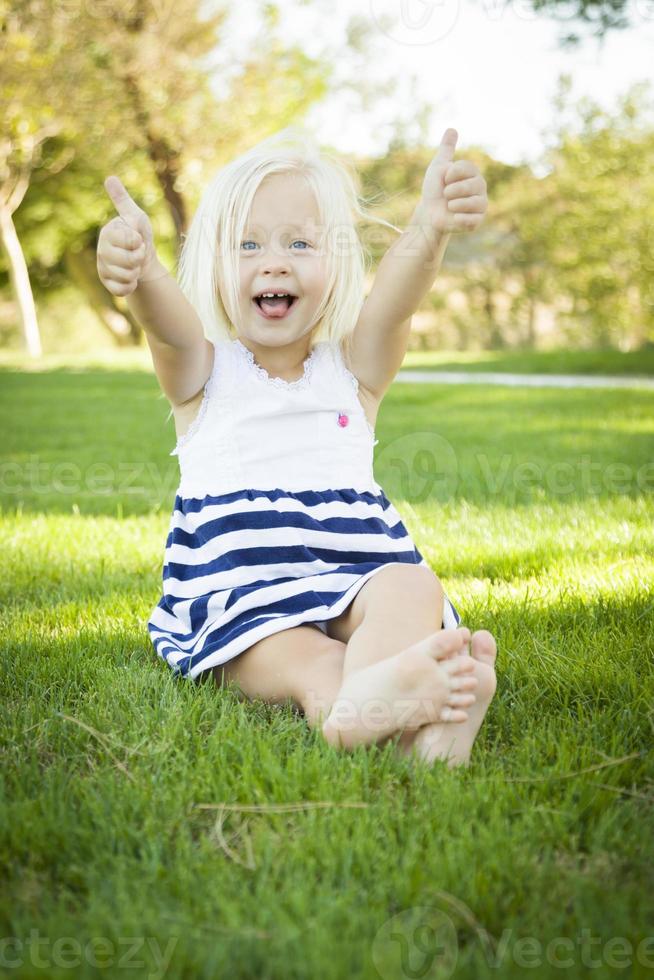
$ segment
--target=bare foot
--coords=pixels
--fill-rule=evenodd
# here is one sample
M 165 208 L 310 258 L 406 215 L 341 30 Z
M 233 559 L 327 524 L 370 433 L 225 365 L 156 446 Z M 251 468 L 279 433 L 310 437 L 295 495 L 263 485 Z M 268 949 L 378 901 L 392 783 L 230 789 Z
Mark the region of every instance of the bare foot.
M 463 651 L 470 640 L 470 632 L 467 628 L 440 630 L 397 654 L 347 675 L 322 727 L 323 736 L 334 747 L 352 748 L 357 745 L 375 742 L 401 729 L 416 731 L 427 723 L 439 721 L 465 722 L 468 716 L 464 709 L 474 704 L 475 696 L 472 692 L 478 683 L 475 677 L 476 661 Z
M 496 688 L 495 660 L 496 656 L 496 643 L 491 633 L 486 630 L 479 630 L 472 635 L 471 646 L 471 654 L 475 664 L 474 672 L 478 682 L 475 694 L 475 701 L 468 711 L 467 720 L 460 724 L 452 725 L 446 723 L 426 724 L 412 739 L 409 732 L 398 741 L 398 750 L 405 755 L 415 754 L 424 761 L 431 762 L 437 759 L 446 759 L 450 767 L 468 764 L 473 744 Z

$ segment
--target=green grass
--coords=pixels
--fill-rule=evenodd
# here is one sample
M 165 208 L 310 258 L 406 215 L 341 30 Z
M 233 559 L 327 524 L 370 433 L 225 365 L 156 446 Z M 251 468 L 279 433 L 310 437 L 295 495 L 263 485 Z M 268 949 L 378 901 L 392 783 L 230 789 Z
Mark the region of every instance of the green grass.
M 176 681 L 150 645 L 145 622 L 158 599 L 164 545 L 177 479 L 173 424 L 152 373 L 109 367 L 0 372 L 3 435 L 0 607 L 3 688 L 0 847 L 2 936 L 20 940 L 3 949 L 5 974 L 14 978 L 123 976 L 214 978 L 462 977 L 651 976 L 654 946 L 637 948 L 652 930 L 652 717 L 654 392 L 395 386 L 387 395 L 378 419 L 375 473 L 468 624 L 493 630 L 498 640 L 498 690 L 466 771 L 416 765 L 395 756 L 392 743 L 343 755 L 326 746 L 291 707 L 241 702 L 234 691 Z M 261 806 L 256 812 L 207 810 L 222 803 Z M 275 813 L 266 805 L 328 803 Z M 105 490 L 93 490 L 93 465 Z
M 457 371 L 560 374 L 650 376 L 654 373 L 654 346 L 639 351 L 623 352 L 612 350 L 562 350 L 544 351 L 520 350 L 463 352 L 441 351 L 408 351 L 402 367 L 413 368 Z

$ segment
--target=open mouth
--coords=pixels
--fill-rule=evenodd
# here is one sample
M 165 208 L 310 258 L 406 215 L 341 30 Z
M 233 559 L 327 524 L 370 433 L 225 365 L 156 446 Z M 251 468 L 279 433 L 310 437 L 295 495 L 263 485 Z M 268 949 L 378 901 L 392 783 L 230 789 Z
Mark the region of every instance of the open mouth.
M 265 291 L 252 298 L 264 316 L 274 318 L 280 318 L 285 316 L 289 311 L 297 300 L 296 296 L 287 292 L 281 292 Z

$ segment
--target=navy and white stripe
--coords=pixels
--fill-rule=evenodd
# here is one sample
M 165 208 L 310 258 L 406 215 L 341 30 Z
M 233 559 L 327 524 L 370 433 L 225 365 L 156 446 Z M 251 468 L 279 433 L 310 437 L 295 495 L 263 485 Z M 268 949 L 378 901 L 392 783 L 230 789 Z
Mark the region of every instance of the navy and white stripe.
M 202 498 L 176 496 L 164 557 L 163 594 L 147 625 L 156 651 L 178 675 L 193 679 L 208 668 L 227 662 L 265 636 L 304 623 L 314 623 L 324 630 L 325 621 L 341 614 L 367 580 L 390 563 L 427 564 L 410 537 L 398 513 L 381 489 L 378 493 L 351 489 L 290 491 L 277 489 L 236 491 Z M 456 627 L 460 617 L 446 596 L 443 627 Z

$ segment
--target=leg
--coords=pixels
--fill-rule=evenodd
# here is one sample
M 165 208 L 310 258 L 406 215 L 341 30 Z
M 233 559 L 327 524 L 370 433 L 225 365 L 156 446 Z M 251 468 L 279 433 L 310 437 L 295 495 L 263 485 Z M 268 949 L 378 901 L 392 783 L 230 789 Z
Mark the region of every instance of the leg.
M 443 589 L 436 575 L 426 566 L 393 564 L 379 572 L 362 587 L 352 603 L 351 612 L 353 628 L 347 643 L 344 667 L 344 676 L 388 657 L 442 629 L 443 601 Z
M 233 660 L 208 670 L 219 687 L 228 682 L 234 682 L 247 699 L 258 698 L 277 705 L 290 699 L 303 713 L 311 727 L 320 727 L 328 713 L 341 684 L 345 649 L 345 644 L 330 638 L 314 627 L 303 624 L 277 633 L 258 641 Z
M 330 743 L 349 745 L 376 742 L 406 728 L 407 741 L 411 742 L 417 729 L 427 723 L 440 720 L 463 721 L 468 717 L 463 709 L 475 701 L 471 692 L 477 681 L 470 675 L 474 668 L 472 658 L 460 655 L 471 636 L 466 628 L 442 631 L 443 592 L 437 577 L 425 566 L 393 564 L 379 572 L 362 587 L 345 616 L 339 617 L 337 628 L 341 637 L 350 630 L 345 656 L 343 686 L 322 731 Z

